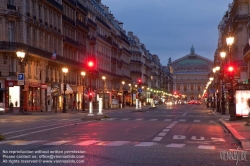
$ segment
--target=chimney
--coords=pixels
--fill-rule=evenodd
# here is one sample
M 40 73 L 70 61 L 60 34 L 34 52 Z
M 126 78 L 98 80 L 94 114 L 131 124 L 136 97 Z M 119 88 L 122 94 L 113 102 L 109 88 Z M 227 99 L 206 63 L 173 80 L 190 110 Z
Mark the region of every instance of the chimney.
M 118 23 L 121 29 L 123 29 L 123 24 L 124 23 L 120 22 Z

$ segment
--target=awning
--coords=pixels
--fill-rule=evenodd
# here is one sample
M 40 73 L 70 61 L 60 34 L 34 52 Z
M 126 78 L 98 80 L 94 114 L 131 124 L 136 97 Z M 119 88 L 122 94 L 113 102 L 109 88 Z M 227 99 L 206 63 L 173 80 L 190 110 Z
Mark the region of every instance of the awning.
M 73 91 L 71 87 L 67 84 L 66 85 L 66 89 L 65 94 L 73 94 Z M 64 88 L 63 90 L 64 84 L 61 84 L 61 94 L 64 94 Z

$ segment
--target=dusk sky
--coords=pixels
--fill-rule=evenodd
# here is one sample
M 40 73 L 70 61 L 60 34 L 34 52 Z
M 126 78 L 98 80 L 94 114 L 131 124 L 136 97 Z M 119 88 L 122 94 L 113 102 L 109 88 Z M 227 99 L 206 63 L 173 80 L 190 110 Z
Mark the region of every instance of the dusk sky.
M 158 55 L 162 65 L 167 65 L 168 60 L 171 56 L 172 61 L 182 57 L 190 53 L 191 46 L 193 45 L 195 49 L 195 53 L 211 60 L 213 60 L 214 53 L 217 47 L 218 35 L 218 25 L 228 8 L 228 4 L 233 2 L 233 0 L 102 0 L 101 2 L 108 7 L 111 12 L 118 21 L 123 22 L 123 27 L 126 32 L 131 31 L 140 39 L 140 42 L 145 44 L 147 49 L 153 54 Z

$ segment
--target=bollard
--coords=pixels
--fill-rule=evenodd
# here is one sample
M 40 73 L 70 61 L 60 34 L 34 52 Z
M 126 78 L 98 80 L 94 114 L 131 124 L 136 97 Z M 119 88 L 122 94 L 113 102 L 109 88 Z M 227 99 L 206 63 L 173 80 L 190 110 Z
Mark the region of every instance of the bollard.
M 136 99 L 136 111 L 138 108 L 138 99 Z
M 102 110 L 103 109 L 102 106 L 103 108 L 102 104 L 103 106 L 102 99 L 103 98 L 99 98 L 99 111 L 97 115 L 103 115 Z
M 93 111 L 93 105 L 91 100 L 89 103 L 89 114 L 86 116 L 94 116 Z

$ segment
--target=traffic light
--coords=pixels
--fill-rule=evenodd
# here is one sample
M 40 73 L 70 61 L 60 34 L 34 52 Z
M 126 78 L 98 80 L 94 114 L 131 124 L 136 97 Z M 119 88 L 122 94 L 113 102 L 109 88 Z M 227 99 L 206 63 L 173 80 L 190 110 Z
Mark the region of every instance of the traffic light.
M 89 94 L 89 101 L 92 101 L 93 95 L 93 93 L 91 91 Z
M 96 61 L 95 57 L 91 56 L 89 58 L 88 56 L 87 63 L 87 68 L 90 70 L 94 70 L 96 66 Z
M 142 84 L 142 80 L 140 79 L 138 79 L 138 86 L 140 87 Z
M 235 66 L 233 65 L 229 65 L 226 67 L 226 71 L 228 75 L 228 76 L 233 77 L 235 72 Z M 232 78 L 231 77 L 231 79 L 232 79 Z
M 174 92 L 174 96 L 175 95 L 178 93 Z

